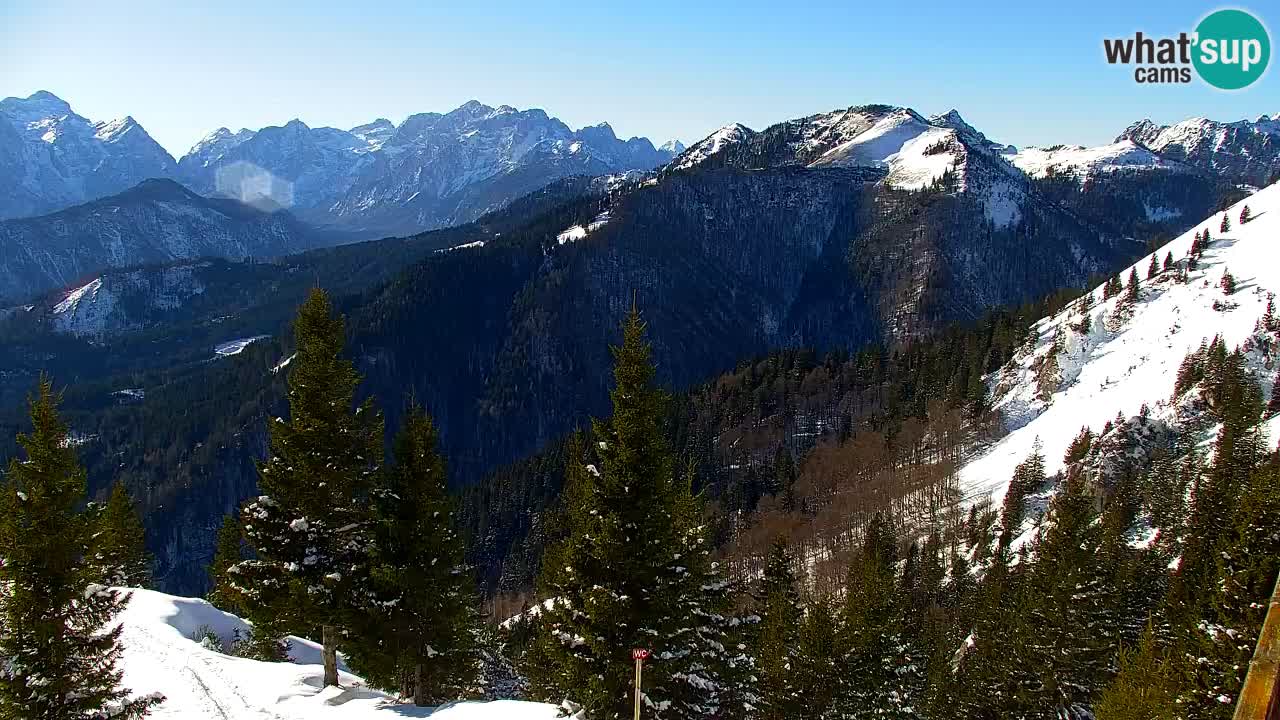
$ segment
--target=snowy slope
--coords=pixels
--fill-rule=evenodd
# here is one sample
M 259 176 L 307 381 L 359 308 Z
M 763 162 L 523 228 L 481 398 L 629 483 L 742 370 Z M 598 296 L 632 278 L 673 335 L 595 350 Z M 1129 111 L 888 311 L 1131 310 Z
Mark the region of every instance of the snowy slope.
M 918 189 L 927 185 L 960 162 L 957 143 L 952 142 L 950 149 L 945 148 L 949 141 L 955 141 L 956 133 L 953 129 L 936 127 L 912 110 L 899 109 L 883 117 L 868 129 L 827 152 L 809 166 L 813 167 L 834 166 L 861 166 L 884 167 L 890 169 L 886 181 L 888 185 L 905 189 Z
M 209 627 L 228 645 L 234 631 L 246 629 L 244 621 L 220 611 L 203 600 L 177 597 L 145 590 L 130 590 L 132 597 L 119 619 L 122 626 L 124 684 L 135 694 L 159 692 L 167 698 L 151 715 L 158 720 L 328 720 L 372 720 L 430 716 L 439 720 L 551 720 L 561 714 L 556 706 L 521 701 L 461 702 L 435 710 L 396 703 L 392 697 L 363 686 L 359 677 L 341 672 L 342 689 L 321 689 L 320 650 L 310 641 L 292 638 L 292 663 L 267 663 L 233 657 L 202 646 L 190 638 Z
M 673 169 L 685 169 L 697 166 L 713 155 L 717 154 L 727 146 L 739 143 L 754 134 L 752 130 L 739 123 L 733 123 L 717 130 L 702 140 L 682 151 L 682 154 L 673 161 L 672 165 Z
M 1272 293 L 1280 293 L 1280 187 L 1279 183 L 1258 192 L 1226 210 L 1233 224 L 1229 232 L 1219 232 L 1222 213 L 1214 214 L 1156 252 L 1161 264 L 1169 252 L 1176 261 L 1186 258 L 1195 233 L 1208 229 L 1214 240 L 1185 284 L 1176 282 L 1171 271 L 1147 281 L 1148 255 L 1135 263 L 1143 293 L 1130 318 L 1112 332 L 1107 321 L 1119 303 L 1119 296 L 1103 304 L 1100 289 L 1093 289 L 1092 331 L 1084 336 L 1067 327 L 1080 317 L 1072 307 L 1037 324 L 1035 350 L 1015 359 L 991 379 L 993 402 L 1003 415 L 1010 433 L 961 469 L 961 489 L 968 501 L 975 502 L 989 496 L 999 504 L 1015 466 L 1029 455 L 1037 439 L 1043 444 L 1047 473 L 1060 471 L 1065 449 L 1083 425 L 1098 430 L 1119 412 L 1134 417 L 1146 403 L 1154 420 L 1173 421 L 1176 409 L 1169 404 L 1177 371 L 1185 356 L 1220 333 L 1229 349 L 1241 345 L 1252 333 Z M 1048 352 L 1061 328 L 1064 350 L 1059 356 L 1062 382 L 1048 404 L 1037 398 L 1034 363 Z M 1269 392 L 1277 358 L 1264 358 L 1256 351 L 1249 360 L 1265 392 Z M 1228 269 L 1239 285 L 1235 294 L 1226 297 L 1219 283 Z M 1244 205 L 1250 206 L 1254 219 L 1244 226 L 1237 221 Z M 1119 274 L 1128 281 L 1128 267 Z
M 1007 156 L 1014 165 L 1032 177 L 1044 177 L 1050 173 L 1067 174 L 1083 179 L 1094 174 L 1131 169 L 1187 169 L 1183 165 L 1165 160 L 1149 150 L 1128 139 L 1111 144 L 1095 147 L 1071 146 L 1057 146 L 1046 148 L 1025 148 Z

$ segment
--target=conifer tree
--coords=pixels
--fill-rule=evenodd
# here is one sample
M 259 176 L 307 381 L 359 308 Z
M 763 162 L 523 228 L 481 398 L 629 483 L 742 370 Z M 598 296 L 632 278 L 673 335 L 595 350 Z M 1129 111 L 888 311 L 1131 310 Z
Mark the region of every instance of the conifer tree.
M 1229 231 L 1231 227 L 1230 219 L 1229 218 L 1229 214 L 1224 212 L 1220 225 L 1219 229 L 1221 233 L 1225 233 Z
M 1262 413 L 1256 386 L 1242 369 L 1240 356 L 1232 354 L 1206 372 L 1206 376 L 1214 376 L 1219 387 L 1217 405 L 1222 424 L 1215 442 L 1213 463 L 1203 477 L 1196 479 L 1193 489 L 1184 552 L 1170 591 L 1169 607 L 1175 621 L 1183 625 L 1193 625 L 1203 614 L 1207 598 L 1202 589 L 1213 585 L 1223 535 L 1232 527 L 1232 514 L 1264 452 L 1258 422 Z
M 797 473 L 794 459 L 788 447 L 784 444 L 780 446 L 775 454 L 775 493 L 781 496 L 783 509 L 788 512 L 794 510 L 796 504 L 794 487 L 797 477 Z
M 231 568 L 246 559 L 241 523 L 236 516 L 226 515 L 217 533 L 214 556 L 208 568 L 211 588 L 206 599 L 219 609 L 244 617 L 250 616 L 251 610 L 245 606 L 246 594 L 238 590 L 235 584 L 236 576 L 229 572 Z M 288 661 L 291 646 L 285 635 L 284 623 L 287 616 L 281 598 L 275 598 L 276 607 L 253 607 L 252 615 L 257 619 L 246 634 L 237 634 L 236 640 L 228 650 L 235 655 L 270 662 Z
M 1147 279 L 1153 279 L 1159 272 L 1159 268 L 1155 254 L 1153 254 L 1147 272 Z
M 113 485 L 108 503 L 97 512 L 97 527 L 91 544 L 93 555 L 92 562 L 102 583 L 110 586 L 146 588 L 150 585 L 152 558 L 145 548 L 145 532 L 136 508 L 123 484 L 118 482 Z
M 1233 275 L 1228 271 L 1224 271 L 1220 284 L 1225 295 L 1231 295 L 1235 293 L 1236 289 L 1236 282 Z
M 1135 267 L 1129 275 L 1125 300 L 1129 303 L 1136 303 L 1140 297 L 1139 278 Z
M 1016 467 L 1005 495 L 1001 522 L 1002 530 L 998 545 L 999 553 L 1006 554 L 1013 541 L 1021 531 L 1024 515 L 1023 503 L 1027 495 L 1045 482 L 1045 463 L 1038 437 L 1032 449 L 1031 455 Z
M 837 698 L 843 691 L 844 678 L 838 661 L 839 648 L 837 634 L 837 618 L 832 602 L 823 596 L 810 603 L 804 616 L 799 635 L 799 650 L 793 675 L 799 710 L 794 717 L 821 720 L 837 716 L 834 705 Z
M 1084 459 L 1090 451 L 1093 439 L 1093 435 L 1091 431 L 1087 426 L 1083 426 L 1080 431 L 1071 442 L 1063 458 L 1064 465 L 1071 465 Z
M 289 367 L 288 394 L 291 418 L 270 423 L 270 457 L 258 467 L 261 496 L 249 503 L 242 512 L 245 536 L 255 556 L 230 568 L 236 590 L 246 595 L 245 604 L 257 629 L 282 626 L 309 632 L 320 629 L 325 685 L 338 685 L 337 652 L 341 634 L 362 616 L 369 600 L 367 578 L 372 546 L 369 494 L 382 460 L 383 421 L 370 400 L 355 408 L 354 397 L 360 378 L 352 363 L 343 357 L 343 319 L 335 317 L 325 292 L 315 289 L 301 307 L 294 327 L 298 354 Z
M 210 603 L 223 610 L 237 614 L 245 614 L 245 610 L 239 605 L 240 595 L 229 586 L 231 579 L 227 572 L 231 567 L 244 560 L 242 533 L 238 519 L 231 515 L 225 516 L 216 536 L 214 555 L 208 569 L 211 587 L 207 597 Z
M 1210 593 L 1205 616 L 1188 631 L 1193 637 L 1188 657 L 1198 658 L 1190 666 L 1193 683 L 1183 699 L 1192 717 L 1229 719 L 1245 677 L 1280 569 L 1280 535 L 1275 531 L 1280 525 L 1280 450 L 1264 461 L 1253 455 L 1254 466 L 1227 530 L 1218 541 L 1212 580 L 1205 587 Z
M 632 710 L 631 648 L 641 647 L 653 651 L 645 670 L 643 691 L 651 716 L 660 719 L 742 715 L 746 709 L 726 705 L 744 696 L 737 684 L 746 659 L 727 635 L 733 619 L 727 616 L 730 584 L 721 578 L 702 528 L 700 501 L 691 493 L 691 480 L 678 478 L 676 465 L 661 426 L 666 395 L 656 387 L 644 325 L 633 308 L 623 325 L 623 345 L 614 348 L 613 416 L 593 424 L 594 447 L 589 458 L 580 445 L 571 451 L 566 472 L 564 525 L 568 536 L 545 553 L 539 592 L 554 600 L 538 619 L 538 634 L 526 660 L 533 696 L 557 702 L 567 698 L 581 704 L 594 719 L 629 716 Z
M 772 546 L 756 600 L 757 612 L 761 619 L 757 628 L 757 640 L 755 651 L 758 685 L 760 717 L 766 720 L 788 720 L 798 714 L 800 700 L 793 675 L 798 659 L 801 611 L 795 577 L 791 567 L 791 558 L 785 540 L 779 539 Z
M 1122 647 L 1119 654 L 1119 672 L 1112 682 L 1103 690 L 1095 707 L 1096 720 L 1162 720 L 1178 717 L 1180 709 L 1177 701 L 1179 688 L 1171 659 L 1158 645 L 1154 632 L 1149 625 L 1137 645 Z
M 1249 206 L 1245 205 L 1242 209 L 1240 214 L 1239 219 L 1241 225 L 1248 223 L 1251 219 L 1251 212 Z
M 1038 651 L 1038 630 L 1031 621 L 1031 609 L 1037 606 L 1038 599 L 1026 589 L 1025 571 L 1027 562 L 1011 565 L 1008 551 L 995 554 L 975 595 L 972 617 L 960 642 L 947 648 L 946 671 L 933 675 L 939 679 L 929 700 L 930 716 L 977 718 L 1034 717 L 1033 710 L 1043 713 L 1051 709 L 1043 706 L 1028 708 L 1028 698 L 1039 699 L 1031 692 L 1040 688 L 1041 679 L 1031 670 L 1037 666 L 1032 661 Z
M 1174 261 L 1170 250 L 1166 255 L 1166 256 L 1163 262 L 1162 268 L 1165 272 L 1169 270 L 1173 267 Z
M 0 634 L 0 718 L 19 720 L 87 720 L 106 717 L 129 718 L 143 717 L 162 697 L 129 698 L 129 691 L 120 686 L 121 626 L 112 624 L 128 597 L 103 585 L 87 554 L 93 530 L 92 515 L 76 512 L 86 493 L 86 475 L 67 439 L 68 432 L 57 411 L 58 400 L 50 380 L 42 377 L 36 395 L 29 400 L 32 433 L 18 436 L 26 461 L 11 460 L 0 491 Z
M 463 563 L 463 542 L 455 527 L 453 503 L 447 492 L 445 463 L 437 450 L 437 433 L 431 418 L 417 405 L 409 409 L 394 443 L 395 466 L 386 469 L 372 498 L 376 516 L 374 534 L 375 555 L 371 572 L 372 601 L 370 615 L 356 623 L 361 637 L 353 642 L 355 667 L 368 679 L 391 689 L 404 688 L 418 707 L 458 699 L 477 676 L 475 590 L 469 573 Z
M 1040 680 L 1028 695 L 1038 706 L 1055 709 L 1058 717 L 1069 717 L 1088 704 L 1092 690 L 1105 680 L 1109 653 L 1108 635 L 1116 630 L 1112 595 L 1105 576 L 1107 568 L 1099 560 L 1100 532 L 1094 498 L 1087 493 L 1083 477 L 1070 473 L 1050 507 L 1050 521 L 1036 543 L 1031 585 L 1037 603 L 1031 614 L 1031 621 L 1041 635 L 1029 668 Z
M 904 637 L 896 571 L 898 559 L 896 530 L 892 518 L 877 512 L 867 527 L 861 550 L 855 555 L 849 569 L 842 623 L 845 673 L 849 679 L 838 707 L 849 717 L 915 718 L 923 706 L 922 685 L 925 673 L 924 657 Z
M 1111 277 L 1103 287 L 1103 300 L 1104 302 L 1120 294 L 1123 289 L 1123 284 L 1119 276 L 1117 275 Z
M 1272 417 L 1280 413 L 1280 371 L 1277 371 L 1276 377 L 1272 386 L 1270 399 L 1267 408 L 1267 414 Z
M 1078 334 L 1087 335 L 1091 331 L 1092 325 L 1092 318 L 1093 298 L 1092 293 L 1085 293 L 1077 306 L 1077 310 L 1079 314 L 1079 319 L 1072 327 Z

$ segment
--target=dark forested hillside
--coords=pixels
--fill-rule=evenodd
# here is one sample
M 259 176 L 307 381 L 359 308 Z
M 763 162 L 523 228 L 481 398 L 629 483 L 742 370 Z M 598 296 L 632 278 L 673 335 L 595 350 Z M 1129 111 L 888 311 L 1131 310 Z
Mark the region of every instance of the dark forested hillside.
M 1020 307 L 989 312 L 979 321 L 953 325 L 933 337 L 887 349 L 879 344 L 853 353 L 841 350 L 818 354 L 810 349 L 786 350 L 739 364 L 734 370 L 671 397 L 666 428 L 678 457 L 692 469 L 698 491 L 710 502 L 713 537 L 726 555 L 738 562 L 753 563 L 763 558 L 772 539 L 783 529 L 793 547 L 842 559 L 848 532 L 876 512 L 898 507 L 895 502 L 927 486 L 936 486 L 939 500 L 947 499 L 947 477 L 957 469 L 958 453 L 995 430 L 982 376 L 1000 367 L 1026 339 L 1031 323 L 1062 308 L 1076 294 L 1068 291 Z M 531 590 L 544 544 L 558 536 L 556 516 L 569 442 L 566 437 L 530 458 L 505 466 L 464 490 L 463 521 L 471 537 L 470 558 L 480 571 L 482 586 L 494 593 L 519 593 Z

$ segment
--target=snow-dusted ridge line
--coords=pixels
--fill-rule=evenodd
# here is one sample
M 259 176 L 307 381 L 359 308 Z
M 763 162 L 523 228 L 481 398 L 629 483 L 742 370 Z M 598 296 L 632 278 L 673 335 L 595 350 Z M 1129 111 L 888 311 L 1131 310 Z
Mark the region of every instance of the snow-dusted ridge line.
M 1146 170 L 1161 169 L 1175 171 L 1189 172 L 1190 168 L 1180 163 L 1167 160 L 1129 139 L 1124 139 L 1112 144 L 1093 147 L 1073 146 L 1057 146 L 1046 148 L 1029 147 L 1006 155 L 1010 162 L 1031 177 L 1042 178 L 1054 173 L 1071 175 L 1079 179 L 1085 179 L 1095 174 L 1138 169 Z
M 1042 444 L 1048 474 L 1062 470 L 1064 451 L 1083 425 L 1097 430 L 1119 413 L 1131 418 L 1146 404 L 1154 420 L 1173 421 L 1177 408 L 1170 403 L 1176 373 L 1185 356 L 1219 334 L 1230 349 L 1250 338 L 1271 296 L 1280 293 L 1280 187 L 1280 183 L 1261 190 L 1225 210 L 1232 227 L 1221 232 L 1222 211 L 1214 214 L 1155 252 L 1158 265 L 1169 255 L 1176 261 L 1186 258 L 1196 233 L 1208 231 L 1213 239 L 1186 283 L 1175 282 L 1172 271 L 1147 280 L 1151 254 L 1119 272 L 1126 281 L 1132 269 L 1141 279 L 1141 299 L 1133 305 L 1131 318 L 1111 330 L 1107 324 L 1124 294 L 1101 303 L 1101 289 L 1094 288 L 1090 332 L 1083 335 L 1068 327 L 1080 318 L 1074 306 L 1036 324 L 1034 350 L 1016 358 L 990 378 L 994 406 L 1004 414 L 1010 432 L 960 470 L 960 487 L 968 503 L 989 497 L 1000 503 L 1015 466 L 1029 455 L 1037 438 Z M 1035 363 L 1048 352 L 1060 331 L 1064 347 L 1058 357 L 1062 382 L 1047 404 L 1036 396 Z M 1264 392 L 1268 394 L 1277 364 L 1274 347 L 1270 357 L 1251 356 L 1250 361 Z M 1238 291 L 1227 297 L 1219 282 L 1228 270 L 1237 282 Z M 1254 219 L 1241 226 L 1238 217 L 1247 204 Z

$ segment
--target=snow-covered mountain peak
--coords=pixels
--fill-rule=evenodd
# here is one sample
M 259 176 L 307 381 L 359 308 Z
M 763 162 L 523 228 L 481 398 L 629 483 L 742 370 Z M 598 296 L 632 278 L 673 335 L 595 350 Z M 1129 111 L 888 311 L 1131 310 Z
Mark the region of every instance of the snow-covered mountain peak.
M 1167 159 L 1179 161 L 1226 177 L 1232 181 L 1260 186 L 1269 183 L 1280 170 L 1280 122 L 1264 115 L 1256 121 L 1243 120 L 1232 122 L 1222 122 L 1202 117 L 1190 118 L 1169 126 L 1161 126 L 1148 119 L 1133 123 L 1116 138 L 1116 142 L 1132 140 Z
M 457 108 L 444 114 L 444 119 L 448 121 L 457 122 L 473 122 L 478 119 L 497 116 L 495 108 L 484 104 L 477 100 L 472 99 Z
M 207 135 L 195 144 L 183 157 L 178 163 L 185 164 L 193 161 L 207 167 L 211 163 L 215 162 L 226 153 L 253 137 L 256 133 L 247 129 L 243 129 L 234 133 L 225 127 L 221 127 Z
M 675 157 L 686 150 L 686 145 L 679 140 L 674 138 L 667 141 L 657 148 L 659 151 L 671 153 Z
M 123 118 L 107 122 L 102 122 L 95 124 L 95 137 L 106 142 L 115 142 L 131 130 L 141 127 L 132 116 L 127 116 Z
M 613 129 L 609 123 L 602 122 L 595 125 L 583 127 L 578 131 L 577 135 L 589 141 L 593 141 L 616 142 L 618 139 Z
M 28 124 L 46 119 L 58 119 L 74 114 L 69 104 L 59 97 L 48 91 L 42 90 L 34 93 L 26 98 L 8 97 L 0 101 L 0 113 L 9 115 L 23 124 Z
M 174 159 L 131 117 L 96 124 L 72 111 L 68 103 L 46 90 L 24 98 L 6 98 L 0 102 L 0 188 L 0 219 L 42 214 L 124 190 L 146 178 L 172 176 Z
M 739 123 L 733 123 L 720 128 L 687 149 L 672 162 L 673 169 L 685 169 L 699 165 L 708 158 L 718 153 L 730 145 L 737 144 L 754 135 L 754 131 Z
M 1127 283 L 1132 271 L 1140 278 L 1136 300 L 1130 300 L 1127 289 L 1104 301 L 1102 288 L 1091 289 L 1088 310 L 1082 300 L 1033 327 L 1031 341 L 1017 357 L 989 379 L 993 404 L 1003 415 L 1010 433 L 972 460 L 960 473 L 964 495 L 974 502 L 990 496 L 999 503 L 1014 469 L 1040 442 L 1050 475 L 1062 467 L 1065 450 L 1083 425 L 1097 431 L 1118 415 L 1128 419 L 1146 412 L 1148 420 L 1177 426 L 1187 409 L 1171 399 L 1179 367 L 1188 354 L 1219 336 L 1228 349 L 1245 346 L 1249 365 L 1264 393 L 1268 393 L 1280 359 L 1278 336 L 1258 341 L 1259 321 L 1280 285 L 1280 183 L 1264 189 L 1207 218 L 1171 242 L 1117 274 Z M 1188 258 L 1196 235 L 1207 232 L 1212 239 L 1193 265 Z M 1248 205 L 1252 219 L 1243 224 L 1239 218 Z M 1234 283 L 1223 282 L 1229 273 Z
M 366 143 L 370 151 L 379 149 L 395 132 L 396 128 L 392 122 L 384 118 L 379 118 L 372 122 L 352 128 L 349 132 Z

